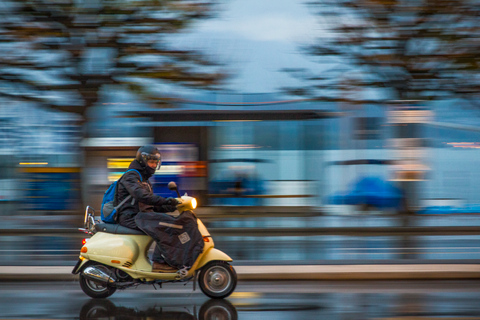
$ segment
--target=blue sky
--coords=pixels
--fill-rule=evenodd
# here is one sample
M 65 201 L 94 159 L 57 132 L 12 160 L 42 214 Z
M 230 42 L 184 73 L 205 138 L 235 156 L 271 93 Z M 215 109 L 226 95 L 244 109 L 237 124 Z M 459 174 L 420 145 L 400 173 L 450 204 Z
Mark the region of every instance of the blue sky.
M 296 83 L 290 76 L 279 71 L 283 68 L 305 67 L 312 68 L 319 68 L 318 64 L 311 62 L 309 58 L 299 53 L 298 46 L 307 43 L 311 43 L 320 30 L 314 15 L 310 13 L 308 8 L 302 0 L 234 0 L 222 2 L 218 16 L 214 18 L 196 23 L 188 33 L 180 38 L 176 38 L 177 44 L 203 50 L 211 55 L 215 60 L 223 62 L 230 66 L 230 71 L 236 76 L 230 82 L 227 88 L 242 93 L 264 93 L 277 92 L 279 88 Z

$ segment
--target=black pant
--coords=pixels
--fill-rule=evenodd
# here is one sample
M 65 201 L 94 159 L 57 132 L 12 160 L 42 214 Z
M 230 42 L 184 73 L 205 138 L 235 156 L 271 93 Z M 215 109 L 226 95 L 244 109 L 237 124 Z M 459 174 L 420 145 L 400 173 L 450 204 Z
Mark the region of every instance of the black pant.
M 137 225 L 135 222 L 135 216 L 121 215 L 119 217 L 119 224 L 123 226 L 131 229 L 138 230 L 143 232 Z M 162 254 L 159 247 L 159 245 L 156 241 L 156 245 L 152 256 L 152 261 L 159 263 L 165 263 L 165 261 L 162 256 Z

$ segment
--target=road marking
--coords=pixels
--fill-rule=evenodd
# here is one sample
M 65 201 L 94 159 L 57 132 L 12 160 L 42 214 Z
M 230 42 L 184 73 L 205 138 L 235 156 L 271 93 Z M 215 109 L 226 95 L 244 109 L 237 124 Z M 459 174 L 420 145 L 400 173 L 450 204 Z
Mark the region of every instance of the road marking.
M 405 316 L 403 317 L 397 317 L 381 318 L 377 318 L 377 320 L 461 320 L 480 320 L 480 318 L 478 317 L 433 317 L 423 316 L 425 317 L 419 316 Z
M 230 297 L 235 298 L 245 299 L 246 298 L 258 298 L 262 296 L 262 294 L 258 292 L 233 292 Z
M 479 250 L 480 248 L 480 247 L 409 247 L 411 248 L 405 247 L 401 247 L 397 248 L 393 247 L 387 247 L 385 248 L 332 248 L 332 249 L 340 251 L 355 250 L 438 250 L 463 249 L 472 249 Z
M 471 252 L 473 251 L 467 252 L 417 252 L 412 252 L 406 251 L 404 252 L 376 252 L 378 253 L 372 252 L 346 252 L 341 254 L 346 255 L 382 255 L 389 254 L 393 255 L 410 254 L 420 255 L 423 254 L 433 254 L 437 255 L 442 254 L 447 254 L 451 255 L 456 254 L 467 254 L 478 253 L 477 251 Z

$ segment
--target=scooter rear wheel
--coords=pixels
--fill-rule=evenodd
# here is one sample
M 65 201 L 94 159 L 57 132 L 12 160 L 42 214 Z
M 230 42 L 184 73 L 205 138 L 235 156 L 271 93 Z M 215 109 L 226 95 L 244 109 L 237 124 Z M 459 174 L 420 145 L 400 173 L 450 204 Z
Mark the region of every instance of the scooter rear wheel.
M 203 266 L 198 279 L 200 288 L 204 294 L 211 298 L 220 299 L 227 297 L 234 291 L 237 283 L 237 276 L 233 267 L 225 261 L 212 261 Z
M 116 291 L 117 287 L 112 287 L 100 282 L 91 280 L 84 276 L 82 271 L 79 278 L 80 286 L 84 293 L 93 298 L 106 298 L 112 295 Z M 94 263 L 96 264 L 90 264 L 90 266 L 94 266 L 108 273 L 111 271 L 105 265 Z

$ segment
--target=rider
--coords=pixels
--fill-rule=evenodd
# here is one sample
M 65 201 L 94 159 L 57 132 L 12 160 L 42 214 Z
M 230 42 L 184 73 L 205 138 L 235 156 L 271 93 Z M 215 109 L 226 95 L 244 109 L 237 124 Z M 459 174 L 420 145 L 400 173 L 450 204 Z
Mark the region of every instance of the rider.
M 138 173 L 132 170 L 125 173 L 118 183 L 117 196 L 117 203 L 119 203 L 129 195 L 131 195 L 135 201 L 128 201 L 119 209 L 118 216 L 119 224 L 132 229 L 141 230 L 135 221 L 136 216 L 140 212 L 172 212 L 176 210 L 177 199 L 171 198 L 164 198 L 153 193 L 152 187 L 148 179 L 155 173 L 155 171 L 160 169 L 161 163 L 161 155 L 158 149 L 150 145 L 139 147 L 135 159 L 129 164 L 129 169 L 136 169 Z M 153 272 L 170 272 L 179 270 L 165 263 L 158 249 L 156 248 L 152 257 L 153 263 Z M 142 177 L 140 180 L 139 173 Z

